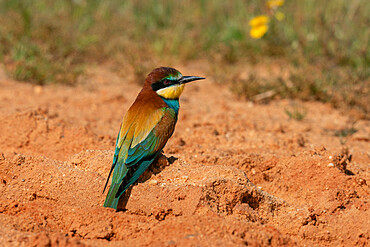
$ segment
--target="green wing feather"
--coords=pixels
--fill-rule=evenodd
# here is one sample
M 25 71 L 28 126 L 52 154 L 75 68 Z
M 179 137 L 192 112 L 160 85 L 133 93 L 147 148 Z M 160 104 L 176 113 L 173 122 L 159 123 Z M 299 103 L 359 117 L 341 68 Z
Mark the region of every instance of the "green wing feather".
M 134 146 L 133 141 L 138 136 L 143 136 L 143 133 L 137 133 L 136 123 L 132 123 L 125 134 L 123 135 L 121 127 L 116 143 L 115 155 L 114 155 L 112 167 L 107 180 L 106 186 L 113 170 L 112 182 L 104 204 L 105 207 L 111 207 L 117 209 L 118 202 L 121 195 L 133 184 L 155 159 L 161 151 L 173 132 L 177 117 L 172 108 L 161 108 L 161 116 L 157 122 L 150 124 L 149 134 L 142 140 Z M 134 131 L 133 135 L 130 131 Z

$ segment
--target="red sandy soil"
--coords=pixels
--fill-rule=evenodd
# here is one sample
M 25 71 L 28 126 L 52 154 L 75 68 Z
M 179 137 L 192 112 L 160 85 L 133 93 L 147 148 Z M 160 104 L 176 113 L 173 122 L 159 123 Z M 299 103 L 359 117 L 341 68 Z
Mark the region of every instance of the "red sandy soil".
M 102 191 L 111 165 L 115 141 L 121 119 L 141 88 L 131 77 L 121 78 L 105 67 L 92 68 L 77 87 L 59 86 L 42 87 L 10 80 L 2 71 L 0 75 L 0 246 L 263 246 L 369 246 L 370 229 L 369 198 L 370 168 L 370 121 L 360 120 L 355 122 L 349 117 L 325 104 L 315 102 L 301 103 L 307 110 L 307 116 L 301 121 L 290 119 L 284 110 L 292 103 L 285 99 L 262 105 L 237 99 L 226 86 L 214 82 L 201 64 L 191 66 L 176 66 L 186 75 L 206 76 L 210 79 L 188 85 L 182 96 L 179 120 L 175 133 L 168 143 L 161 157 L 129 192 L 126 210 L 118 212 L 102 206 L 106 195 Z M 358 131 L 354 134 L 341 139 L 334 133 L 353 126 Z

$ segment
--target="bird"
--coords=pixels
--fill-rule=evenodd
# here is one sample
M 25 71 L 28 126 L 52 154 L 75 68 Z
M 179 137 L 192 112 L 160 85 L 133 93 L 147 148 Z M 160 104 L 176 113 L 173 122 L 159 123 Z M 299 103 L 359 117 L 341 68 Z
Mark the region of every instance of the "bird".
M 185 84 L 193 81 L 206 79 L 207 78 L 196 76 L 183 76 L 178 70 L 168 67 L 160 67 L 154 69 L 146 78 L 142 89 L 133 103 L 124 116 L 120 128 L 116 142 L 112 165 L 104 188 L 103 193 L 107 187 L 111 174 L 112 176 L 111 184 L 103 206 L 117 209 L 119 200 L 123 194 L 143 173 L 162 151 L 174 131 L 178 119 L 179 107 L 179 98 L 185 88 Z

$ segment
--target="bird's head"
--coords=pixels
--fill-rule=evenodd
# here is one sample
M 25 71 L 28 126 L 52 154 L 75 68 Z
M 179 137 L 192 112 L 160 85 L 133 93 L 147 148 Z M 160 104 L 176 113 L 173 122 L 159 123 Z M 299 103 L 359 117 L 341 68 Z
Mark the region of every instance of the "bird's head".
M 173 68 L 167 67 L 161 67 L 153 70 L 147 77 L 146 81 L 147 85 L 150 85 L 151 89 L 157 93 L 160 96 L 166 99 L 178 99 L 183 91 L 186 83 L 197 80 L 205 79 L 206 78 L 195 76 L 184 76 L 177 70 Z

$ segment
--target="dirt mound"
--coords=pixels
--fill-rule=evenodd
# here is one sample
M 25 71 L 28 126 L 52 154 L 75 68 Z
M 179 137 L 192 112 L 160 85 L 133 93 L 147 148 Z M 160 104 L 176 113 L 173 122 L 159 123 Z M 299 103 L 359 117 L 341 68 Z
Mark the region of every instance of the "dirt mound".
M 210 80 L 188 86 L 181 100 L 180 118 L 174 135 L 164 149 L 164 153 L 126 194 L 120 205 L 123 210 L 119 212 L 102 206 L 106 195 L 102 191 L 112 162 L 115 139 L 122 116 L 138 92 L 140 86 L 119 80 L 115 74 L 103 68 L 95 68 L 83 84 L 74 88 L 59 86 L 40 87 L 19 83 L 0 77 L 0 197 L 0 242 L 7 246 L 240 246 L 248 245 L 253 246 L 367 246 L 369 241 L 369 188 L 370 174 L 369 141 L 370 125 L 368 121 L 353 121 L 327 105 L 316 103 L 301 103 L 307 110 L 307 117 L 301 121 L 290 119 L 286 113 L 290 101 L 276 101 L 266 105 L 257 105 L 235 99 L 228 89 L 214 83 Z M 197 68 L 176 66 L 182 71 L 202 75 Z
M 81 244 L 81 241 L 71 241 L 57 233 L 61 231 L 67 235 L 81 239 L 105 239 L 111 241 L 126 241 L 132 238 L 132 244 L 164 244 L 172 241 L 179 244 L 200 243 L 206 239 L 213 239 L 222 244 L 242 244 L 251 237 L 261 235 L 260 238 L 251 242 L 261 244 L 271 241 L 282 244 L 291 242 L 275 229 L 270 227 L 266 228 L 249 222 L 264 221 L 274 216 L 279 209 L 288 206 L 285 202 L 264 192 L 251 183 L 241 170 L 228 166 L 192 166 L 177 160 L 169 166 L 167 158 L 163 156 L 151 168 L 132 190 L 124 213 L 117 213 L 101 206 L 105 196 L 101 192 L 105 179 L 106 169 L 110 164 L 113 151 L 85 151 L 74 156 L 66 162 L 57 161 L 42 157 L 16 155 L 12 158 L 2 155 L 0 170 L 2 175 L 1 214 L 0 222 L 5 225 L 12 223 L 17 231 L 33 233 L 18 242 L 37 245 L 57 242 L 62 245 Z M 136 242 L 141 228 L 156 237 L 142 242 Z M 209 228 L 214 224 L 221 225 L 220 229 Z M 216 240 L 225 234 L 228 236 L 225 240 Z M 8 242 L 14 241 L 14 236 L 10 235 Z M 179 216 L 184 216 L 180 221 L 176 220 Z M 183 231 L 185 224 L 189 231 Z M 168 234 L 169 229 L 177 229 Z M 256 225 L 260 232 L 256 233 Z M 184 239 L 179 237 L 180 232 Z M 128 222 L 131 226 L 127 227 Z

